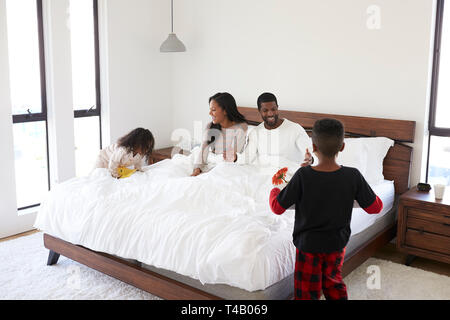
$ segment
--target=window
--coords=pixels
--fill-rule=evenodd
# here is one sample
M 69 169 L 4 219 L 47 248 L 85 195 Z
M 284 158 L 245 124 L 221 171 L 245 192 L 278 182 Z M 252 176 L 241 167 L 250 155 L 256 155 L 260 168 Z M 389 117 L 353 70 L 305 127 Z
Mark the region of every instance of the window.
M 49 189 L 50 184 L 49 173 L 47 124 L 47 106 L 46 102 L 45 69 L 43 38 L 42 0 L 6 0 L 6 10 L 10 82 L 15 160 L 15 168 L 17 203 L 19 210 L 39 205 L 40 201 Z
M 438 0 L 437 5 L 437 9 L 434 50 L 430 107 L 429 124 L 429 138 L 427 168 L 427 181 L 432 184 L 439 183 L 450 185 L 450 90 L 447 89 L 450 85 L 450 9 L 444 0 Z
M 70 18 L 72 69 L 73 100 L 75 123 L 74 121 L 76 175 L 79 176 L 88 174 L 92 170 L 98 153 L 101 148 L 101 125 L 100 112 L 101 108 L 100 99 L 99 66 L 98 23 L 98 5 L 97 0 L 70 0 Z

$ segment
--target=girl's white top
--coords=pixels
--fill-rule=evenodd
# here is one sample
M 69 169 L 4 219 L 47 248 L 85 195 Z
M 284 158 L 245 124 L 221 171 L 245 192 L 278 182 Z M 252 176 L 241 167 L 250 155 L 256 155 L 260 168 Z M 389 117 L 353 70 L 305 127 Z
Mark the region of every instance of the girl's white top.
M 138 170 L 142 170 L 143 162 L 146 156 L 143 156 L 138 153 L 134 156 L 132 151 L 128 151 L 125 147 L 120 146 L 116 143 L 101 150 L 98 156 L 96 161 L 95 168 L 107 168 L 110 172 L 113 177 L 118 177 L 117 168 L 120 167 L 133 167 Z

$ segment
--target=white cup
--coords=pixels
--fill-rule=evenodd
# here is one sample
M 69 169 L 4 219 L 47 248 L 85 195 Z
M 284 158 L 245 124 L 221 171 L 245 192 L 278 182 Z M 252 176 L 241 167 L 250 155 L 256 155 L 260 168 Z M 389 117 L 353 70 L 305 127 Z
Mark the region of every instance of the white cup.
M 442 199 L 443 199 L 445 188 L 446 186 L 443 184 L 435 184 L 434 186 L 435 198 L 439 200 Z

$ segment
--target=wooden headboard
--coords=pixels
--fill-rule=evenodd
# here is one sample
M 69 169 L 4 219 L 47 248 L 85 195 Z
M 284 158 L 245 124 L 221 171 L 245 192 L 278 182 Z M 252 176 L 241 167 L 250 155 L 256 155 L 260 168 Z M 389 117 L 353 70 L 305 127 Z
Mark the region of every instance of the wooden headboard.
M 415 121 L 400 120 L 340 115 L 279 110 L 280 117 L 288 119 L 301 125 L 309 134 L 316 120 L 328 117 L 337 119 L 344 124 L 347 137 L 374 137 L 381 136 L 393 139 L 395 142 L 394 146 L 388 151 L 383 163 L 383 174 L 385 179 L 394 181 L 395 190 L 396 194 L 401 194 L 405 192 L 409 189 L 409 176 L 411 164 L 412 152 L 412 147 L 403 144 L 403 142 L 414 143 L 415 127 Z M 247 107 L 238 107 L 240 113 L 244 115 L 249 124 L 256 125 L 262 122 L 261 116 L 256 107 L 251 108 Z

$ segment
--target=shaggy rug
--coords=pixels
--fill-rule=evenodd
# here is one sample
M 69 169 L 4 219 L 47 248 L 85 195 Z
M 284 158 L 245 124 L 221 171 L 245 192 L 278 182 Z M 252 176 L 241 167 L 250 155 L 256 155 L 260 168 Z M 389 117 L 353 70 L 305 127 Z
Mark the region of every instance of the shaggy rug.
M 157 300 L 160 298 L 80 264 L 62 256 L 56 265 L 50 266 L 46 265 L 48 250 L 43 247 L 42 232 L 11 240 L 0 242 L 0 299 L 20 300 L 24 299 L 37 300 L 126 300 Z M 450 277 L 429 272 L 379 259 L 370 258 L 344 279 L 348 290 L 349 299 L 356 300 L 388 300 L 392 299 L 409 300 L 423 299 L 428 300 L 450 300 Z

